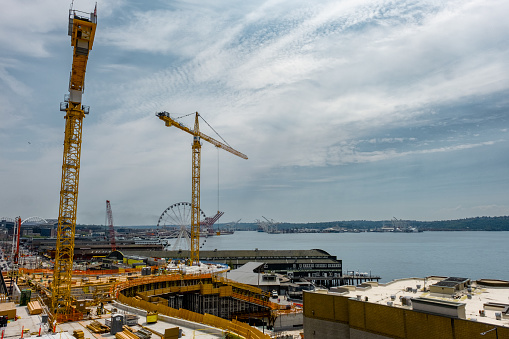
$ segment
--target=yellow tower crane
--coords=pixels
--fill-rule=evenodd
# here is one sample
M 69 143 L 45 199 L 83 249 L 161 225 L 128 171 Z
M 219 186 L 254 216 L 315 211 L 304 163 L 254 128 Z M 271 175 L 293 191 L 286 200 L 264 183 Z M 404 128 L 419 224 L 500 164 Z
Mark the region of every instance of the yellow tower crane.
M 66 119 L 60 196 L 58 227 L 52 288 L 51 305 L 52 321 L 60 323 L 79 319 L 83 316 L 73 308 L 71 296 L 72 273 L 74 252 L 74 244 L 76 220 L 82 134 L 82 125 L 83 119 L 89 112 L 89 107 L 81 105 L 82 95 L 84 91 L 84 82 L 88 56 L 93 44 L 97 22 L 97 4 L 93 13 L 86 13 L 70 9 L 68 33 L 71 38 L 71 45 L 73 49 L 73 59 L 69 85 L 69 94 L 65 96 L 65 102 L 60 103 L 60 110 L 66 112 L 65 119 Z
M 195 264 L 199 263 L 199 245 L 200 223 L 200 176 L 201 140 L 204 140 L 219 148 L 223 149 L 237 156 L 247 160 L 248 158 L 246 155 L 219 141 L 200 132 L 199 129 L 198 112 L 195 113 L 195 120 L 194 131 L 171 118 L 169 112 L 160 112 L 155 114 L 159 119 L 163 120 L 168 127 L 174 126 L 192 135 L 193 135 L 192 154 L 192 190 L 191 213 L 191 241 L 190 258 L 191 264 Z

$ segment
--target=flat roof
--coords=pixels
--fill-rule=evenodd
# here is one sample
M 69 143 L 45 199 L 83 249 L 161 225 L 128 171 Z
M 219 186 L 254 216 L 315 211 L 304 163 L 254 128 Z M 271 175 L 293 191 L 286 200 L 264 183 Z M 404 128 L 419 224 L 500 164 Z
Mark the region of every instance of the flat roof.
M 200 250 L 200 258 L 207 259 L 220 258 L 237 259 L 252 259 L 256 258 L 273 259 L 282 259 L 295 260 L 295 258 L 323 259 L 330 258 L 336 259 L 337 258 L 323 250 L 318 249 L 304 250 L 260 250 L 255 249 L 251 250 Z M 185 256 L 189 254 L 188 250 L 180 251 L 136 251 L 140 255 L 153 256 L 157 254 L 158 257 L 170 257 Z M 120 249 L 126 252 L 130 252 L 128 248 L 124 249 Z
M 495 313 L 501 312 L 501 309 L 495 310 L 491 308 L 485 309 L 484 305 L 490 303 L 509 304 L 509 287 L 495 287 L 482 285 L 482 281 L 472 281 L 472 290 L 468 293 L 467 289 L 457 292 L 455 298 L 445 294 L 430 293 L 428 287 L 441 281 L 446 280 L 446 277 L 439 277 L 434 276 L 425 278 L 411 278 L 395 280 L 385 284 L 375 282 L 371 282 L 356 286 L 340 286 L 332 291 L 328 294 L 337 294 L 353 298 L 360 297 L 360 300 L 365 301 L 367 296 L 368 302 L 385 305 L 389 302 L 392 302 L 393 307 L 411 309 L 412 307 L 403 304 L 400 298 L 426 298 L 423 300 L 435 300 L 444 304 L 452 305 L 465 303 L 466 319 L 495 325 L 509 327 L 509 319 L 504 317 L 500 320 L 496 319 Z M 481 317 L 479 311 L 484 310 L 485 316 Z M 424 286 L 426 286 L 426 291 L 422 291 Z M 467 298 L 469 293 L 471 295 L 471 299 Z M 367 287 L 369 283 L 372 287 Z

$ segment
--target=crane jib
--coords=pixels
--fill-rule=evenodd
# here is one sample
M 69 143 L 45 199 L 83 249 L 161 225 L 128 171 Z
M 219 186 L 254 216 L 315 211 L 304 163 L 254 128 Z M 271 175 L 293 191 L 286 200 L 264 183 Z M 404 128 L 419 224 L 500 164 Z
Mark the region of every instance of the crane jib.
M 237 156 L 247 160 L 248 158 L 246 155 L 219 141 L 211 137 L 204 134 L 198 130 L 192 130 L 186 126 L 179 122 L 178 122 L 171 118 L 168 112 L 163 111 L 155 114 L 160 119 L 164 121 L 166 126 L 169 127 L 174 126 L 196 137 L 197 136 L 219 148 L 223 149 Z

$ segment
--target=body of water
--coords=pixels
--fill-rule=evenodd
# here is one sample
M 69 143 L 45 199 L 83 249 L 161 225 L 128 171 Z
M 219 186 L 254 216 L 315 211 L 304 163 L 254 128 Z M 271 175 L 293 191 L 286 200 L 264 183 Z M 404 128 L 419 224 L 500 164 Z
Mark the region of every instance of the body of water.
M 270 234 L 259 232 L 238 231 L 231 235 L 216 236 L 207 238 L 201 250 L 235 250 L 248 249 L 271 250 L 284 249 L 288 250 L 321 249 L 343 261 L 343 271 L 369 272 L 382 277 L 381 282 L 387 282 L 394 279 L 412 277 L 424 277 L 432 275 L 463 277 L 473 279 L 489 278 L 494 279 L 509 280 L 509 232 L 433 232 L 411 233 L 310 233 Z

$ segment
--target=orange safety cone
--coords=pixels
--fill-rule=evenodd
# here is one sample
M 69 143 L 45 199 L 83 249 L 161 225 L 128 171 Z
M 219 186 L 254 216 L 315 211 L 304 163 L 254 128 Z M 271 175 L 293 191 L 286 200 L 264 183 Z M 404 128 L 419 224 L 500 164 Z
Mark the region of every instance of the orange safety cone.
M 4 331 L 6 330 L 2 329 L 1 339 L 5 338 L 4 337 Z
M 39 335 L 37 336 L 41 336 L 41 327 L 40 325 L 39 331 Z
M 24 330 L 24 326 L 22 326 L 21 338 L 23 338 Z

